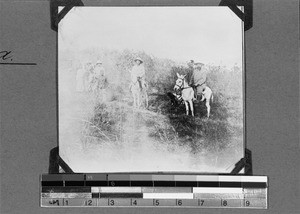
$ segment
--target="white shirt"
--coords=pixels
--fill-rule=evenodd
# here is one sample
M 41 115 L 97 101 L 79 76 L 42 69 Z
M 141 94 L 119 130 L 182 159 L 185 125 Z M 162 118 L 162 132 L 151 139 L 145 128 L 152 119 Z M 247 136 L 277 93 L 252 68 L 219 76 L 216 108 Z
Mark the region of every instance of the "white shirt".
M 137 81 L 138 76 L 139 77 L 144 78 L 145 74 L 145 69 L 143 65 L 141 64 L 139 65 L 134 65 L 131 71 L 130 72 L 131 76 L 131 80 L 134 82 Z

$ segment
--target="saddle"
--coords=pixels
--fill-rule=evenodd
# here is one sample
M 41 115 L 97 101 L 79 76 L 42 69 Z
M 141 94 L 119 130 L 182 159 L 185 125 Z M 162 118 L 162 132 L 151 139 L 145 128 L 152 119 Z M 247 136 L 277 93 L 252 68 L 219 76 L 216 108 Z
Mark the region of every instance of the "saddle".
M 193 85 L 192 87 L 194 91 L 195 100 L 201 99 L 205 90 L 205 87 L 201 88 L 203 87 L 200 86 L 202 86 L 207 83 L 205 81 L 204 83 L 196 85 Z M 202 90 L 200 89 L 202 88 Z

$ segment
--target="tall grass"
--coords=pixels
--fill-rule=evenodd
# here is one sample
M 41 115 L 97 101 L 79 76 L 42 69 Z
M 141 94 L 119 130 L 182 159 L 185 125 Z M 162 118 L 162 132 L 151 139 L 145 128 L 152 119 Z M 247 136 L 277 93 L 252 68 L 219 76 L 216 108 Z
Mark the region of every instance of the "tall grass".
M 214 100 L 211 104 L 211 117 L 207 120 L 205 102 L 194 103 L 195 117 L 185 116 L 185 107 L 183 104 L 177 107 L 172 106 L 166 93 L 172 91 L 177 77 L 175 73 L 185 74 L 188 82 L 190 81 L 191 71 L 187 66 L 177 66 L 174 61 L 167 59 L 160 59 L 149 55 L 143 52 L 137 52 L 126 50 L 122 52 L 107 50 L 85 50 L 85 59 L 92 55 L 94 62 L 97 58 L 101 58 L 107 72 L 109 88 L 113 93 L 112 98 L 114 104 L 104 103 L 99 103 L 95 106 L 93 115 L 86 121 L 82 136 L 82 140 L 86 145 L 91 144 L 117 144 L 123 141 L 124 125 L 132 110 L 130 106 L 131 95 L 129 89 L 130 80 L 128 71 L 133 65 L 133 60 L 137 55 L 144 59 L 146 72 L 146 78 L 149 84 L 149 107 L 147 111 L 140 112 L 138 122 L 144 123 L 148 130 L 149 138 L 163 144 L 175 144 L 179 146 L 189 146 L 193 153 L 207 151 L 221 151 L 233 146 L 239 147 L 242 140 L 243 129 L 242 82 L 241 71 L 236 72 L 228 70 L 226 72 L 222 67 L 212 65 L 208 67 L 208 79 L 207 84 L 212 89 L 214 96 Z M 122 102 L 126 105 L 117 105 Z

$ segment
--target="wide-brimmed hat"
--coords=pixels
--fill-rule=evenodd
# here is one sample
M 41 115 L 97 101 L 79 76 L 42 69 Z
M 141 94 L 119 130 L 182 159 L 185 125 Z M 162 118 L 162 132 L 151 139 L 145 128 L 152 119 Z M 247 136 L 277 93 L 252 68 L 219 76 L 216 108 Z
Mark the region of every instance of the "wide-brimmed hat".
M 194 65 L 196 67 L 200 67 L 204 66 L 204 63 L 199 62 L 195 62 Z
M 139 57 L 137 57 L 133 60 L 136 61 L 141 61 L 139 62 L 143 63 L 143 60 Z

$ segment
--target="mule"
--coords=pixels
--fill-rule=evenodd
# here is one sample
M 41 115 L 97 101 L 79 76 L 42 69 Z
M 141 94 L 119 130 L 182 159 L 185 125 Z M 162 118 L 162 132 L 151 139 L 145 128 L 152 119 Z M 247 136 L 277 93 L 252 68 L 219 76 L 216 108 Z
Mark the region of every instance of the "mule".
M 191 112 L 192 116 L 194 116 L 194 112 L 193 101 L 195 100 L 195 96 L 193 88 L 186 82 L 185 77 L 187 75 L 181 75 L 177 73 L 178 80 L 177 78 L 174 88 L 175 91 L 180 91 L 181 93 L 182 101 L 183 99 L 186 109 L 186 115 L 189 115 L 189 109 Z
M 176 82 L 176 86 L 175 84 L 174 89 L 176 91 L 181 91 L 181 96 L 185 104 L 186 108 L 186 112 L 187 116 L 189 112 L 189 106 L 192 113 L 192 116 L 194 116 L 194 114 L 193 101 L 196 100 L 195 95 L 194 89 L 186 82 L 185 77 L 187 75 L 181 75 L 177 73 L 178 80 L 177 78 Z M 211 89 L 210 89 L 207 85 L 201 93 L 202 97 L 200 101 L 204 101 L 207 103 L 205 103 L 207 110 L 207 116 L 209 119 L 211 109 L 210 102 L 213 101 L 213 93 Z

